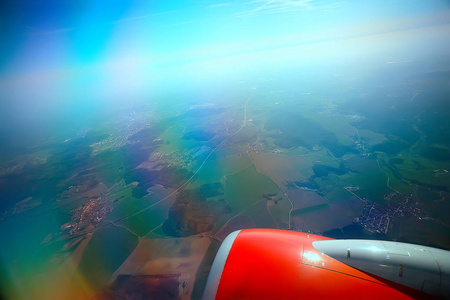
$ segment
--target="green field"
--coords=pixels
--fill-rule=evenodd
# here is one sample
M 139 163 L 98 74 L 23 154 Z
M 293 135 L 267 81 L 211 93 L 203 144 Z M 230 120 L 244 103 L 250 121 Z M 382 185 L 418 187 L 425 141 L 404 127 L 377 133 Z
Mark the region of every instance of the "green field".
M 280 193 L 280 191 L 273 181 L 266 176 L 258 173 L 255 167 L 252 165 L 234 174 L 227 176 L 225 183 L 225 196 L 226 200 L 232 209 L 233 213 L 236 214 L 244 210 L 260 199 L 262 199 L 264 194 L 275 194 Z
M 94 233 L 92 238 L 84 251 L 79 267 L 79 271 L 89 284 L 89 285 L 98 289 L 100 288 L 109 281 L 113 273 L 127 258 L 138 244 L 138 239 L 123 228 L 119 228 L 112 226 L 107 226 Z
M 228 175 L 233 174 L 240 171 L 249 166 L 252 162 L 247 155 L 241 156 L 234 155 L 230 156 L 225 156 L 222 151 L 218 150 L 213 160 L 213 156 L 204 164 L 202 168 L 198 173 L 195 181 L 191 185 L 194 187 L 199 186 L 205 183 L 219 182 L 224 176 Z

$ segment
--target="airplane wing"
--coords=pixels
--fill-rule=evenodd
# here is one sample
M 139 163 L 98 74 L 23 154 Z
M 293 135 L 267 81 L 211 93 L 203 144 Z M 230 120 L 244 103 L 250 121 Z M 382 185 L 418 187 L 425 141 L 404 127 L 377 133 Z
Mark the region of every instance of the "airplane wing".
M 450 252 L 443 250 L 417 245 L 392 242 L 365 240 L 335 240 L 322 236 L 292 231 L 265 229 L 247 229 L 231 233 L 223 242 L 214 260 L 206 285 L 203 299 L 382 299 L 435 299 L 450 298 Z

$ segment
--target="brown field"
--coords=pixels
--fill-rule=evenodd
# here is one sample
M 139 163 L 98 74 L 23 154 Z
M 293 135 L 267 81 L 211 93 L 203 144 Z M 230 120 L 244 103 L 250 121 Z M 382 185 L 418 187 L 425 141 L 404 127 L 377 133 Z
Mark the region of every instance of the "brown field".
M 293 205 L 293 210 L 296 210 L 325 203 L 327 203 L 326 199 L 315 192 L 310 191 L 306 191 L 298 189 L 287 189 L 286 193 L 290 199 Z
M 250 228 L 254 228 L 256 227 L 252 219 L 248 216 L 241 214 L 240 214 L 236 216 L 227 221 L 223 227 L 216 233 L 215 237 L 223 241 L 228 235 L 234 231 L 242 229 Z
M 211 241 L 211 238 L 204 236 L 190 236 L 192 237 L 180 238 L 150 239 L 140 239 L 139 244 L 127 259 L 116 271 L 113 275 L 113 281 L 120 275 L 156 275 L 162 278 L 175 274 L 179 274 L 178 281 L 180 285 L 179 289 L 180 293 L 178 299 L 189 299 L 193 289 L 197 270 L 206 252 Z
M 258 171 L 268 176 L 280 187 L 282 187 L 286 181 L 297 181 L 308 178 L 312 175 L 312 170 L 310 169 L 311 161 L 305 158 L 298 156 L 287 156 L 270 153 L 250 153 L 250 156 L 254 162 Z

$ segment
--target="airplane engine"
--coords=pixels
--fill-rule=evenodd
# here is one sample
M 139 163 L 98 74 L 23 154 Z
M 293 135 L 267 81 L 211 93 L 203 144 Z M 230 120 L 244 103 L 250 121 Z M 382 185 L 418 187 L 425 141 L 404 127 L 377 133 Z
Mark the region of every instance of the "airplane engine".
M 335 240 L 317 235 L 292 231 L 265 229 L 246 229 L 231 233 L 223 242 L 216 256 L 207 281 L 203 299 L 377 299 L 437 299 L 449 296 L 449 265 L 448 260 L 450 256 L 448 251 L 421 246 L 401 243 L 364 240 Z

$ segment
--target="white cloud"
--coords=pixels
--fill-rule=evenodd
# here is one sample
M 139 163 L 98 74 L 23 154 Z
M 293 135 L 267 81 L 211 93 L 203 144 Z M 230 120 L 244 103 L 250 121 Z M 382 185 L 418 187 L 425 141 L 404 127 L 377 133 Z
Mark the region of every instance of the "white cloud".
M 278 13 L 296 11 L 304 9 L 313 8 L 312 2 L 315 0 L 255 0 L 245 3 L 248 4 L 257 4 L 259 5 L 255 8 L 246 12 L 240 13 L 239 16 L 243 16 L 250 15 L 258 13 Z
M 252 5 L 256 4 L 257 6 L 250 10 L 243 12 L 237 14 L 238 17 L 251 15 L 259 13 L 264 14 L 269 14 L 291 12 L 299 11 L 307 9 L 333 10 L 342 7 L 343 3 L 341 2 L 328 3 L 324 4 L 324 2 L 320 0 L 254 0 L 243 3 L 246 5 Z
M 212 8 L 226 6 L 233 4 L 230 2 L 223 2 L 225 3 L 221 3 L 210 5 L 209 4 L 208 8 Z

